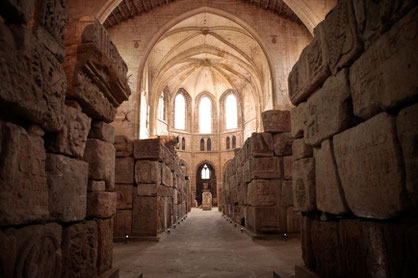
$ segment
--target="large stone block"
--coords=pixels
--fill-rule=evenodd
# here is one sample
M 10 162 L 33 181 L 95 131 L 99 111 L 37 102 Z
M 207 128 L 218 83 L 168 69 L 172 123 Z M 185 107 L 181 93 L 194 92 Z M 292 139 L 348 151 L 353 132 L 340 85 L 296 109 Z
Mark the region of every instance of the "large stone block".
M 292 233 L 298 233 L 300 232 L 301 220 L 301 215 L 293 206 L 289 206 L 287 209 L 287 233 L 291 234 Z
M 280 201 L 279 205 L 287 207 L 292 206 L 293 206 L 293 190 L 292 181 L 282 181 L 281 184 Z
M 1 159 L 0 166 L 0 226 L 16 225 L 38 221 L 45 221 L 48 216 L 48 191 L 47 180 L 45 170 L 45 163 L 46 157 L 43 139 L 38 135 L 30 135 L 22 128 L 16 125 L 10 123 L 0 122 L 0 155 Z
M 2 82 L 0 82 L 0 102 L 3 106 L 8 107 L 8 111 L 24 119 L 31 121 L 40 125 L 46 130 L 53 132 L 59 131 L 63 125 L 64 117 L 63 115 L 66 84 L 65 74 L 61 65 L 55 57 L 41 46 L 40 42 L 35 38 L 29 29 L 21 25 L 12 25 L 12 27 L 7 26 L 1 22 L 0 27 L 0 57 L 2 61 L 2 65 L 0 68 L 0 76 L 2 76 Z
M 304 212 L 311 212 L 316 209 L 315 182 L 315 164 L 313 158 L 305 158 L 295 161 L 293 164 L 293 174 L 292 178 L 293 186 L 293 191 L 294 205 L 299 211 Z
M 306 144 L 304 140 L 305 139 L 297 139 L 293 141 L 292 148 L 292 152 L 294 160 L 298 160 L 303 158 L 312 157 L 313 155 L 313 150 L 312 146 Z
M 367 121 L 334 137 L 334 150 L 339 174 L 344 192 L 349 207 L 356 216 L 385 219 L 393 216 L 404 208 L 406 204 L 403 198 L 404 190 L 402 162 L 400 148 L 396 136 L 396 131 L 394 118 L 385 113 L 381 113 Z
M 280 203 L 281 181 L 279 180 L 253 179 L 248 185 L 247 194 L 247 200 L 249 205 L 254 206 L 262 207 L 267 206 L 275 206 Z
M 279 134 L 275 134 L 273 137 L 274 143 L 274 154 L 281 157 L 283 156 L 287 156 L 292 155 L 292 147 L 293 139 L 290 133 L 283 133 Z
M 287 157 L 283 157 L 283 175 L 284 179 L 288 180 L 292 179 L 293 161 L 293 156 L 285 156 Z
M 270 110 L 262 112 L 262 120 L 265 133 L 266 132 L 275 133 L 290 132 L 291 128 L 290 119 L 290 112 L 286 110 Z
M 46 165 L 47 180 L 49 191 L 48 207 L 49 207 L 50 218 L 61 222 L 70 222 L 84 219 L 86 215 L 87 199 L 88 169 L 88 164 L 85 162 L 63 156 L 64 155 L 47 154 Z
M 104 180 L 106 183 L 106 189 L 111 191 L 114 190 L 115 174 L 115 149 L 113 144 L 109 143 L 96 139 L 88 139 L 86 146 L 83 160 L 89 163 L 89 178 L 96 180 Z
M 312 145 L 319 145 L 321 141 L 348 128 L 352 124 L 353 120 L 350 93 L 348 85 L 348 70 L 342 70 L 335 76 L 330 77 L 319 90 L 314 93 L 309 99 L 307 103 L 307 120 L 304 131 L 304 139 L 307 144 Z
M 339 181 L 339 178 L 332 148 L 332 143 L 330 140 L 322 141 L 321 148 L 317 149 L 314 149 L 315 169 L 315 182 L 316 202 L 318 210 L 333 214 L 343 214 L 349 211 L 348 210 L 345 202 L 343 190 Z
M 134 188 L 132 184 L 117 184 L 115 190 L 116 188 L 117 196 L 117 209 L 132 209 L 133 196 L 134 192 Z
M 145 197 L 135 196 L 133 205 L 132 230 L 132 234 L 142 236 L 157 236 L 158 232 L 158 221 L 159 223 L 158 214 L 158 202 L 157 197 Z
M 135 167 L 134 160 L 132 157 L 127 157 L 123 158 L 116 158 L 115 165 L 115 182 L 118 183 L 124 183 L 129 184 L 127 183 L 133 184 L 134 182 L 134 171 Z
M 256 207 L 248 206 L 247 209 L 246 227 L 251 231 L 257 233 L 271 233 L 280 231 L 279 218 L 279 211 L 278 207 L 274 206 L 268 207 Z
M 61 253 L 61 237 L 62 229 L 60 225 L 53 223 L 45 225 L 32 225 L 17 229 L 13 228 L 0 230 L 0 277 L 8 278 L 17 277 L 61 277 L 62 258 Z
M 114 221 L 114 234 L 118 236 L 124 237 L 126 235 L 130 235 L 131 233 L 132 219 L 132 210 L 117 210 Z
M 135 182 L 138 184 L 145 183 L 149 183 L 160 184 L 161 182 L 162 163 L 161 163 L 154 161 L 136 161 L 135 166 Z
M 289 95 L 291 102 L 295 105 L 297 105 L 308 98 L 314 90 L 318 88 L 330 74 L 330 71 L 326 60 L 326 56 L 323 52 L 323 48 L 319 33 L 316 28 L 314 32 L 314 37 L 312 41 L 302 52 L 299 59 L 293 67 L 288 78 L 288 83 Z
M 397 126 L 398 137 L 401 145 L 404 161 L 406 176 L 406 189 L 410 195 L 415 201 L 418 205 L 418 103 L 402 110 L 398 115 L 396 122 Z
M 304 133 L 304 130 L 307 119 L 307 104 L 306 102 L 302 102 L 292 109 L 290 110 L 291 118 L 291 133 L 294 139 L 295 138 L 299 138 L 303 137 Z
M 166 186 L 171 187 L 173 186 L 173 174 L 168 166 L 164 164 L 162 164 L 161 169 L 162 167 L 161 179 L 161 183 Z M 175 178 L 177 178 L 176 175 Z
M 96 221 L 88 221 L 72 225 L 64 229 L 63 234 L 62 249 L 63 265 L 62 278 L 79 277 L 97 277 L 98 236 L 98 231 Z
M 273 156 L 273 139 L 272 134 L 268 133 L 253 133 L 251 137 L 249 138 L 248 139 L 249 143 L 247 145 L 247 152 L 248 158 L 251 156 L 257 157 L 262 156 Z
M 159 184 L 146 184 L 142 183 L 137 185 L 136 195 L 141 196 L 166 196 L 167 194 L 167 187 L 164 186 Z
M 334 75 L 342 68 L 348 65 L 358 57 L 363 49 L 363 45 L 358 36 L 355 14 L 354 13 L 352 1 L 337 1 L 336 5 L 327 15 L 324 21 L 321 22 L 317 27 L 321 41 L 321 45 L 323 50 L 323 54 L 331 71 Z
M 97 220 L 98 236 L 98 256 L 97 260 L 98 272 L 99 275 L 103 273 L 112 267 L 113 249 L 113 218 L 103 220 L 101 219 Z
M 168 155 L 165 153 L 170 151 L 162 144 L 160 139 L 145 139 L 143 140 L 134 140 L 134 155 L 135 159 L 152 160 L 164 161 L 165 156 Z
M 350 69 L 350 82 L 353 101 L 354 114 L 364 119 L 367 119 L 378 113 L 398 106 L 412 98 L 418 96 L 418 80 L 416 77 L 416 71 L 418 64 L 418 54 L 415 47 L 418 43 L 418 27 L 416 23 L 418 19 L 418 14 L 417 9 L 415 9 L 402 19 L 380 38 L 354 63 Z
M 251 157 L 249 161 L 250 167 L 250 179 L 260 178 L 269 179 L 278 178 L 282 178 L 282 170 L 283 166 L 282 159 L 278 157 Z
M 97 139 L 114 144 L 115 138 L 115 127 L 111 125 L 101 121 L 93 121 L 92 125 L 91 126 L 91 130 L 89 134 L 89 138 L 93 138 Z
M 87 207 L 87 216 L 90 217 L 106 218 L 110 217 L 114 215 L 116 211 L 117 201 L 117 192 L 89 192 L 87 198 L 88 198 Z
M 133 141 L 128 138 L 127 136 L 121 135 L 116 135 L 114 144 L 116 151 L 116 157 L 125 157 L 132 156 L 133 154 Z
M 89 180 L 88 183 L 88 190 L 89 192 L 96 191 L 105 191 L 106 189 L 106 185 L 105 181 L 101 181 Z

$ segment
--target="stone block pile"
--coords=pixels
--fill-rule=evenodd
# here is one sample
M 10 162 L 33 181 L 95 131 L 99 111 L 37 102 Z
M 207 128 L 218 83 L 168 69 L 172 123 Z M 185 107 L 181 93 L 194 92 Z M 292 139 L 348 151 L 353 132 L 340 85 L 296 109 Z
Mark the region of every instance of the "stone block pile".
M 293 206 L 292 187 L 292 147 L 293 139 L 290 132 L 290 111 L 270 110 L 262 114 L 264 133 L 254 133 L 246 141 L 243 148 L 236 150 L 235 156 L 227 166 L 223 178 L 222 212 L 236 222 L 246 227 L 250 234 L 257 236 L 258 235 L 293 233 L 299 232 L 299 216 Z
M 161 233 L 184 217 L 188 211 L 187 199 L 189 187 L 186 179 L 184 166 L 180 165 L 178 157 L 170 141 L 164 144 L 162 138 L 141 140 L 131 140 L 124 136 L 116 136 L 115 144 L 116 152 L 116 190 L 118 194 L 116 219 L 114 229 L 115 240 L 121 240 L 126 238 L 135 239 L 157 239 Z
M 418 60 L 418 9 L 416 1 L 350 1 L 337 1 L 336 6 L 316 28 L 313 41 L 304 50 L 289 76 L 289 91 L 291 100 L 296 107 L 291 111 L 293 144 L 293 194 L 295 207 L 303 214 L 301 232 L 304 266 L 297 266 L 296 277 L 414 277 L 418 272 L 418 219 L 416 213 L 418 201 L 418 80 L 417 76 Z
M 68 42 L 64 37 L 68 19 L 66 1 L 43 0 L 39 1 L 17 1 L 5 0 L 0 3 L 0 72 L 1 76 L 0 89 L 0 194 L 0 277 L 118 277 L 118 271 L 112 268 L 113 215 L 116 211 L 116 196 L 114 182 L 115 149 L 113 145 L 114 129 L 109 124 L 113 119 L 108 110 L 114 111 L 130 94 L 126 76 L 126 66 L 109 39 L 103 26 L 95 21 L 78 26 L 79 34 L 76 41 Z M 80 77 L 76 83 L 71 81 L 73 76 Z M 110 116 L 104 118 L 98 111 Z M 74 51 L 67 51 L 70 46 Z M 102 103 L 110 103 L 105 107 Z

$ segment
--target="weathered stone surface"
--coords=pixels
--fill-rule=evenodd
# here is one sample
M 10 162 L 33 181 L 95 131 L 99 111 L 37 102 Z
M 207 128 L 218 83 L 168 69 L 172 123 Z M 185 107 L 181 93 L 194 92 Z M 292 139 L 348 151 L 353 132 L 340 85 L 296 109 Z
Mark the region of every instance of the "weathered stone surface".
M 287 180 L 292 179 L 293 160 L 293 156 L 285 156 L 287 157 L 283 157 L 283 178 Z
M 306 144 L 304 140 L 305 139 L 297 139 L 293 141 L 292 149 L 293 159 L 296 160 L 297 160 L 308 157 L 312 157 L 313 155 L 313 150 L 312 146 Z
M 84 219 L 86 215 L 87 199 L 88 169 L 88 165 L 86 162 L 73 159 L 61 155 L 47 154 L 46 165 L 47 180 L 49 191 L 48 208 L 49 206 L 50 219 L 53 219 L 57 221 L 70 222 Z
M 93 121 L 91 126 L 91 130 L 89 134 L 89 138 L 93 138 L 97 139 L 114 144 L 115 138 L 115 127 L 111 125 L 101 121 Z
M 281 185 L 280 200 L 280 205 L 286 207 L 293 206 L 293 192 L 292 181 L 282 181 Z
M 274 141 L 274 154 L 277 156 L 287 156 L 292 155 L 292 145 L 293 141 L 292 137 L 290 133 L 283 133 L 279 134 L 275 134 L 273 137 Z
M 297 105 L 308 98 L 314 90 L 318 88 L 330 74 L 330 71 L 326 60 L 326 56 L 323 52 L 323 48 L 318 29 L 314 29 L 314 37 L 312 41 L 302 52 L 299 59 L 293 67 L 288 78 L 288 83 L 289 95 L 291 102 L 295 105 Z
M 111 268 L 112 264 L 113 252 L 113 219 L 104 219 L 106 220 L 99 219 L 97 220 L 98 236 L 98 256 L 97 260 L 98 272 L 99 275 L 103 273 L 107 270 Z
M 32 225 L 17 229 L 13 228 L 7 229 L 0 231 L 0 277 L 8 278 L 17 277 L 48 277 L 46 278 L 60 277 L 61 273 L 62 260 L 61 253 L 61 237 L 62 229 L 60 225 L 53 223 L 45 225 Z
M 114 215 L 116 211 L 117 199 L 117 192 L 89 192 L 87 198 L 88 199 L 87 204 L 87 217 L 91 216 L 101 218 L 106 218 L 110 217 Z
M 115 169 L 115 182 L 118 183 L 124 183 L 129 184 L 127 183 L 133 184 L 134 180 L 134 171 L 135 167 L 134 160 L 132 157 L 127 157 L 123 158 L 116 158 Z
M 251 137 L 249 138 L 248 139 L 249 143 L 247 146 L 247 153 L 248 157 L 251 156 L 257 157 L 262 156 L 273 156 L 273 139 L 272 134 L 268 133 L 253 133 Z
M 132 218 L 132 210 L 117 210 L 115 218 L 114 229 L 114 234 L 119 236 L 123 236 L 131 234 Z
M 249 205 L 254 206 L 274 206 L 280 204 L 280 198 L 281 184 L 280 180 L 253 179 L 248 185 L 247 194 L 247 200 Z
M 290 117 L 290 111 L 282 110 L 270 110 L 262 112 L 262 120 L 265 133 L 266 132 L 275 133 L 290 132 L 291 128 Z
M 109 143 L 96 139 L 88 139 L 86 146 L 83 160 L 89 163 L 89 178 L 97 180 L 104 180 L 106 183 L 106 189 L 110 191 L 114 190 L 115 168 L 115 149 L 113 144 Z
M 138 184 L 137 187 L 136 194 L 139 196 L 167 196 L 168 194 L 168 188 L 165 186 L 158 184 L 148 184 L 140 183 L 142 184 Z
M 31 19 L 33 15 L 34 5 L 34 1 L 25 1 L 9 0 L 4 1 L 0 2 L 0 11 L 1 16 L 5 19 L 8 24 L 13 23 L 11 24 L 27 23 Z
M 332 148 L 332 143 L 330 140 L 322 141 L 321 148 L 317 149 L 314 149 L 315 169 L 315 182 L 316 202 L 318 210 L 333 214 L 343 214 L 348 212 L 344 198 L 344 194 L 339 179 L 336 165 Z
M 96 221 L 88 221 L 81 223 L 72 225 L 63 230 L 62 254 L 63 260 L 62 259 L 63 267 L 62 278 L 79 277 L 97 277 L 98 235 L 98 233 Z
M 314 264 L 313 263 L 313 255 L 311 233 L 312 225 L 312 221 L 311 217 L 305 216 L 300 216 L 302 217 L 301 224 L 301 240 L 302 254 L 302 258 L 306 266 L 311 268 Z
M 117 184 L 115 190 L 116 188 L 117 196 L 117 209 L 132 209 L 132 204 L 134 188 L 132 184 Z
M 369 118 L 378 113 L 397 106 L 418 95 L 418 80 L 416 77 L 416 69 L 418 65 L 418 55 L 416 49 L 418 42 L 418 28 L 416 24 L 418 18 L 417 11 L 415 8 L 409 15 L 403 18 L 370 47 L 350 68 L 350 81 L 354 112 L 355 115 L 365 119 Z
M 159 221 L 157 212 L 158 204 L 157 197 L 145 197 L 135 196 L 133 205 L 132 230 L 132 234 L 142 236 L 157 236 L 158 233 L 157 228 L 158 224 L 156 223 Z
M 280 231 L 279 222 L 279 211 L 278 207 L 274 206 L 266 207 L 256 207 L 248 206 L 247 211 L 246 225 L 249 230 L 256 233 L 265 233 L 278 232 Z
M 321 141 L 330 137 L 348 128 L 351 124 L 353 120 L 349 87 L 348 86 L 348 70 L 341 70 L 335 77 L 331 77 L 324 83 L 323 87 L 313 94 L 309 99 L 307 103 L 307 120 L 304 131 L 304 139 L 307 144 L 312 145 L 319 145 Z
M 404 191 L 403 176 L 401 153 L 397 140 L 394 118 L 385 113 L 381 113 L 367 121 L 334 137 L 334 151 L 342 186 L 344 191 L 348 206 L 356 216 L 364 217 L 379 218 L 383 219 L 393 216 L 404 208 L 403 195 Z
M 406 176 L 406 188 L 411 196 L 415 201 L 418 205 L 418 135 L 418 103 L 402 110 L 399 114 L 396 121 L 397 127 L 398 136 L 402 149 L 404 161 Z
M 128 138 L 127 136 L 121 135 L 116 135 L 114 144 L 116 151 L 116 157 L 125 157 L 132 156 L 133 154 L 133 141 Z
M 162 164 L 158 162 L 154 161 L 136 161 L 135 166 L 135 181 L 137 184 L 146 183 L 151 184 L 149 183 L 160 184 L 161 182 L 161 175 L 162 169 L 161 171 Z
M 212 194 L 209 192 L 203 192 L 202 195 L 202 210 L 211 210 L 212 208 Z
M 354 60 L 356 59 L 363 49 L 363 45 L 358 37 L 356 22 L 352 1 L 338 1 L 336 5 L 327 15 L 324 21 L 323 21 L 317 26 L 321 40 L 321 44 L 323 49 L 323 54 L 331 71 L 334 75 L 342 68 L 350 64 Z
M 45 163 L 46 155 L 44 150 L 42 137 L 38 136 L 29 136 L 27 132 L 22 128 L 16 125 L 4 122 L 0 122 L 0 155 L 1 159 L 0 164 L 0 225 L 4 226 L 9 225 L 15 225 L 37 221 L 42 221 L 47 219 L 48 215 L 48 189 L 45 171 Z
M 18 25 L 7 26 L 0 22 L 0 56 L 3 65 L 0 69 L 0 76 L 2 76 L 2 82 L 0 82 L 0 102 L 3 106 L 7 106 L 9 113 L 13 113 L 23 118 L 41 125 L 45 130 L 55 132 L 60 130 L 64 119 L 63 115 L 66 80 L 62 66 L 55 57 L 43 48 L 28 28 Z
M 293 191 L 294 205 L 299 211 L 304 212 L 310 212 L 316 210 L 315 198 L 316 200 L 315 191 L 315 166 L 313 158 L 305 158 L 293 162 L 293 173 L 292 177 L 293 187 Z
M 53 152 L 65 154 L 69 156 L 80 158 L 83 157 L 88 135 L 90 130 L 91 120 L 83 113 L 77 109 L 69 106 L 65 106 L 64 111 L 64 123 L 62 129 L 57 133 L 49 134 L 46 140 L 47 146 L 48 151 Z
M 105 181 L 101 181 L 89 180 L 88 183 L 88 191 L 105 191 L 106 189 L 106 185 Z
M 135 159 L 154 160 L 164 161 L 164 155 L 165 148 L 161 142 L 160 139 L 146 139 L 142 140 L 134 140 L 134 155 Z
M 277 157 L 251 157 L 249 161 L 250 169 L 249 167 L 250 175 L 250 179 L 261 178 L 269 179 L 278 178 L 282 178 L 282 170 L 283 164 L 281 158 Z
M 298 233 L 300 232 L 301 220 L 301 215 L 293 206 L 289 206 L 287 209 L 287 233 L 291 234 L 292 233 Z
M 307 120 L 307 104 L 306 102 L 302 102 L 292 109 L 290 110 L 291 118 L 291 133 L 293 138 L 299 138 L 303 137 L 305 125 Z
M 173 175 L 170 169 L 167 165 L 163 164 L 162 163 L 161 169 L 162 167 L 161 179 L 161 183 L 166 186 L 171 187 L 173 186 Z

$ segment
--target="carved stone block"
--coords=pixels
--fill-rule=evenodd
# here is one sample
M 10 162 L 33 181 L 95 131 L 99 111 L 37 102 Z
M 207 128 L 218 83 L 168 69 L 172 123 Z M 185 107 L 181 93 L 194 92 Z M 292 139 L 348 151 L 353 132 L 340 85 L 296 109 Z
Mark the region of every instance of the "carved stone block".
M 157 236 L 158 232 L 158 221 L 159 223 L 158 214 L 158 202 L 157 197 L 147 197 L 135 196 L 133 205 L 132 230 L 132 234 L 140 236 Z
M 291 133 L 294 139 L 295 138 L 299 138 L 303 137 L 305 125 L 307 121 L 307 106 L 306 102 L 301 102 L 301 103 L 297 105 L 297 106 L 290 110 L 291 118 Z
M 120 183 L 133 184 L 134 182 L 134 171 L 135 167 L 134 160 L 132 157 L 127 157 L 123 158 L 116 158 L 115 169 L 115 181 L 116 183 Z
M 161 169 L 161 183 L 166 186 L 171 187 L 173 187 L 173 174 L 168 166 L 164 164 L 162 164 Z
M 117 192 L 89 192 L 87 198 L 88 199 L 87 206 L 87 216 L 89 217 L 106 218 L 110 217 L 114 215 L 116 211 L 117 201 Z
M 259 178 L 267 178 L 265 179 L 282 178 L 282 172 L 283 164 L 281 158 L 277 157 L 253 157 L 249 159 L 250 165 L 250 179 Z
M 124 237 L 126 235 L 130 235 L 131 233 L 132 219 L 132 210 L 117 210 L 116 215 L 114 221 L 114 234 L 118 236 Z
M 64 123 L 62 129 L 58 133 L 48 134 L 48 137 L 46 138 L 48 151 L 58 153 L 65 154 L 73 157 L 82 158 L 84 154 L 88 134 L 89 134 L 91 122 L 91 119 L 87 117 L 84 113 L 73 107 L 65 106 L 64 111 Z
M 293 206 L 293 190 L 292 181 L 288 180 L 289 181 L 282 181 L 281 185 L 280 200 L 280 205 L 286 207 Z
M 277 156 L 287 156 L 292 155 L 292 147 L 293 139 L 290 133 L 279 133 L 281 134 L 276 134 L 273 136 L 274 142 L 274 154 Z
M 348 128 L 353 121 L 350 93 L 348 85 L 348 70 L 341 70 L 335 77 L 333 76 L 328 79 L 321 88 L 310 97 L 307 103 L 307 120 L 304 131 L 304 135 L 305 143 L 312 145 L 320 145 L 321 141 Z
M 97 275 L 98 238 L 98 230 L 96 221 L 88 221 L 72 225 L 64 229 L 62 246 L 63 268 L 62 277 L 66 278 L 75 277 L 96 277 Z
M 283 178 L 287 180 L 292 179 L 293 160 L 293 156 L 285 156 L 287 157 L 283 157 Z
M 166 187 L 159 184 L 147 184 L 141 183 L 137 185 L 136 195 L 141 196 L 163 196 L 167 195 L 166 188 Z
M 418 28 L 416 24 L 418 19 L 417 10 L 404 17 L 368 49 L 353 65 L 350 69 L 350 82 L 353 101 L 354 114 L 364 119 L 367 119 L 380 112 L 396 107 L 414 97 L 418 96 L 418 81 L 415 70 L 418 65 L 418 55 L 416 49 L 418 42 Z
M 132 209 L 133 196 L 134 192 L 134 188 L 132 184 L 118 184 L 116 185 L 117 199 L 117 209 Z
M 162 170 L 161 171 L 162 165 L 163 164 L 155 161 L 136 161 L 135 166 L 135 181 L 137 184 L 146 183 L 151 184 L 149 183 L 160 184 L 161 182 L 161 178 Z
M 134 155 L 135 159 L 154 160 L 164 161 L 164 147 L 160 140 L 161 139 L 145 139 L 143 140 L 134 140 Z
M 103 220 L 101 219 L 97 220 L 98 234 L 98 259 L 97 257 L 98 273 L 99 275 L 103 273 L 112 267 L 113 249 L 113 218 Z
M 334 137 L 334 151 L 338 169 L 348 206 L 356 216 L 385 219 L 395 215 L 395 214 L 403 209 L 406 205 L 402 198 L 404 191 L 402 161 L 400 148 L 397 141 L 395 123 L 394 118 L 385 113 L 381 113 L 367 121 Z
M 313 155 L 313 150 L 312 146 L 306 144 L 303 138 L 301 139 L 297 139 L 293 141 L 292 147 L 293 159 L 296 160 L 297 160 L 308 157 L 312 157 Z
M 37 135 L 31 136 L 21 127 L 10 123 L 0 122 L 0 155 L 1 159 L 0 166 L 0 226 L 17 225 L 37 221 L 43 221 L 47 219 L 48 215 L 48 191 L 47 180 L 45 170 L 45 162 L 46 156 L 44 148 L 44 142 L 41 137 Z
M 91 130 L 89 134 L 89 138 L 93 138 L 97 139 L 114 144 L 115 135 L 115 127 L 111 125 L 101 121 L 93 121 L 91 126 Z
M 61 155 L 47 154 L 46 165 L 47 181 L 49 189 L 49 197 L 48 202 L 50 218 L 61 222 L 70 222 L 84 219 L 86 215 L 87 197 L 88 171 L 88 165 L 86 162 L 73 159 Z
M 5 278 L 20 277 L 40 277 L 37 275 L 42 275 L 42 277 L 61 277 L 62 258 L 61 253 L 61 237 L 62 229 L 60 225 L 53 223 L 45 225 L 32 225 L 17 229 L 13 228 L 0 230 L 0 276 Z
M 247 209 L 246 227 L 251 231 L 257 233 L 267 233 L 278 232 L 280 231 L 279 218 L 279 211 L 278 207 L 274 206 L 266 207 L 256 207 L 248 206 Z
M 265 132 L 274 133 L 290 132 L 291 128 L 290 117 L 290 112 L 285 110 L 268 110 L 270 111 L 266 111 L 262 112 L 262 119 L 264 130 Z
M 247 152 L 248 156 L 252 156 L 256 157 L 263 156 L 273 156 L 273 139 L 272 134 L 268 133 L 253 133 L 251 137 L 249 138 L 248 139 L 249 143 L 247 146 Z
M 315 200 L 316 200 L 315 191 L 315 166 L 313 158 L 305 158 L 293 162 L 293 173 L 292 177 L 293 187 L 293 195 L 294 201 L 293 201 L 295 208 L 302 212 L 311 212 L 316 209 L 316 205 Z
M 83 160 L 89 163 L 89 178 L 96 180 L 104 180 L 106 183 L 106 189 L 110 191 L 114 190 L 115 174 L 115 149 L 113 144 L 109 143 L 96 139 L 88 139 L 86 146 Z
M 321 148 L 315 149 L 314 148 L 315 169 L 315 187 L 317 208 L 323 212 L 334 214 L 343 214 L 348 212 L 344 199 L 344 194 L 338 177 L 337 168 L 332 148 L 332 144 L 330 140 L 322 141 Z
M 247 195 L 248 204 L 252 206 L 274 206 L 279 204 L 280 200 L 279 200 L 281 188 L 281 184 L 280 180 L 272 180 L 258 179 L 254 179 L 248 184 Z
M 116 135 L 114 144 L 116 151 L 116 157 L 125 157 L 132 156 L 133 154 L 133 141 L 128 138 L 127 136 L 121 135 Z
M 106 189 L 106 185 L 105 181 L 101 181 L 89 180 L 88 183 L 88 190 L 89 192 L 94 191 L 105 191 Z

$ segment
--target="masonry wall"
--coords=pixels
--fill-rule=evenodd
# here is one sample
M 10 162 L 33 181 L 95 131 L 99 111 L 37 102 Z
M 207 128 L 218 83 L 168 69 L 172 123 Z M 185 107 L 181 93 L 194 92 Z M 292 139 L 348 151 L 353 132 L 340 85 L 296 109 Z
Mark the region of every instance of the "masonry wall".
M 108 124 L 113 121 L 118 106 L 130 96 L 126 75 L 127 68 L 108 36 L 102 25 L 94 21 L 68 24 L 66 1 L 43 0 L 39 1 L 5 1 L 0 3 L 0 107 L 0 277 L 118 277 L 118 270 L 112 268 L 113 215 L 116 209 L 116 197 L 114 181 L 115 150 L 113 145 L 114 128 Z M 65 33 L 72 35 L 64 38 Z
M 418 272 L 418 237 L 417 201 L 418 183 L 417 175 L 418 115 L 418 81 L 416 77 L 418 62 L 417 50 L 418 40 L 418 17 L 416 1 L 338 1 L 337 5 L 316 29 L 312 43 L 305 48 L 289 77 L 289 91 L 291 100 L 296 107 L 292 111 L 293 156 L 296 160 L 293 165 L 293 193 L 295 206 L 302 212 L 302 247 L 305 266 L 296 268 L 296 277 L 414 277 Z

